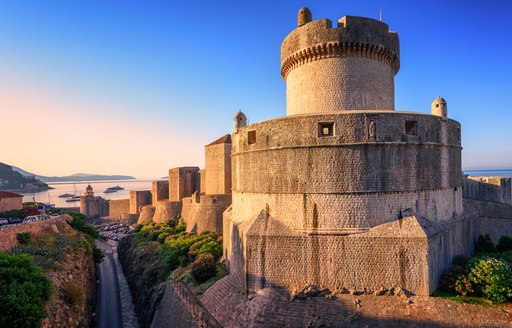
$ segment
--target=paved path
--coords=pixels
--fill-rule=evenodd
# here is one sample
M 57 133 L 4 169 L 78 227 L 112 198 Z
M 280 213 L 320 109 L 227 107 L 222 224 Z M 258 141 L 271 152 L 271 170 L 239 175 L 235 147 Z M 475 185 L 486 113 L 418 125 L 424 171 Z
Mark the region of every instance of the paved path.
M 104 261 L 97 266 L 99 280 L 97 306 L 97 320 L 98 328 L 138 328 L 138 323 L 133 308 L 132 298 L 117 255 L 117 243 L 111 240 L 107 243 L 100 241 L 96 241 L 96 246 L 106 251 L 106 256 Z

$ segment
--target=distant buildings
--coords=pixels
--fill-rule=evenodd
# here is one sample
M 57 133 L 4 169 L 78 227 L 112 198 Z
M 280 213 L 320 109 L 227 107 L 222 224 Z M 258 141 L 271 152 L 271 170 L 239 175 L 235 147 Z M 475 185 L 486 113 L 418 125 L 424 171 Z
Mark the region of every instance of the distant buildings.
M 13 210 L 21 210 L 23 207 L 23 196 L 15 193 L 3 191 L 0 191 L 0 212 L 8 211 Z

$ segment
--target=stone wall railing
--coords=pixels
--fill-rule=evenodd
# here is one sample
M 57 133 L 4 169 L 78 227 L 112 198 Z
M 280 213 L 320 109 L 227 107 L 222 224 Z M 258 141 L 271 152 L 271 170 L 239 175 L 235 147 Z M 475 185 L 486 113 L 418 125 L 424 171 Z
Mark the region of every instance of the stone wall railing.
M 196 295 L 186 284 L 181 281 L 171 278 L 169 281 L 169 287 L 173 288 L 176 294 L 180 299 L 181 301 L 196 319 L 200 327 L 217 328 L 222 328 L 222 326 L 210 313 L 204 306 L 200 301 Z
M 8 251 L 14 247 L 18 244 L 16 236 L 19 233 L 27 232 L 36 233 L 50 226 L 58 221 L 68 220 L 69 216 L 58 216 L 60 217 L 51 218 L 47 220 L 39 221 L 28 223 L 21 224 L 5 225 L 0 227 L 0 251 Z

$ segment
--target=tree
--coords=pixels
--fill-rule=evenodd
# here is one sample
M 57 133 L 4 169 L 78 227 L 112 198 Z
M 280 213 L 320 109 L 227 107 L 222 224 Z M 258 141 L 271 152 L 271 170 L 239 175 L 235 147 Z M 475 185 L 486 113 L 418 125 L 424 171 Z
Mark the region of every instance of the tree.
M 52 290 L 50 280 L 45 276 L 40 268 L 34 264 L 30 257 L 23 255 L 12 255 L 5 253 L 0 253 L 0 302 L 1 306 L 0 317 L 0 327 L 39 327 L 42 319 L 48 315 L 44 307 L 44 303 L 50 298 Z

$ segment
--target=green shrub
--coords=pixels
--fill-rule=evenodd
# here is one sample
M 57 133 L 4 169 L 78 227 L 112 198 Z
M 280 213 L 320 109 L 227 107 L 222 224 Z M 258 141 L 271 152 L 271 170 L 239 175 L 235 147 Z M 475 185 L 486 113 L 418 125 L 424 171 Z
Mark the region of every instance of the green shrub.
M 487 234 L 485 235 L 480 235 L 475 245 L 475 252 L 478 253 L 492 253 L 496 252 L 496 248 L 489 235 Z
M 209 279 L 214 276 L 215 276 L 216 272 L 216 262 L 212 254 L 202 254 L 192 263 L 191 270 L 191 274 L 194 279 L 199 283 L 201 283 Z
M 92 251 L 94 261 L 96 262 L 94 263 L 99 263 L 103 262 L 104 259 L 106 255 L 105 251 L 97 247 L 94 247 Z
M 223 249 L 222 245 L 215 241 L 208 241 L 201 246 L 198 252 L 198 255 L 205 254 L 210 254 L 214 257 L 215 261 L 219 260 L 223 253 Z
M 17 241 L 21 244 L 28 244 L 32 236 L 32 233 L 30 232 L 21 232 L 23 233 L 19 233 L 16 235 Z
M 71 215 L 72 219 L 72 220 L 70 224 L 73 228 L 90 236 L 94 239 L 98 238 L 99 234 L 98 230 L 92 225 L 87 222 L 84 215 L 79 213 L 74 213 L 70 212 L 66 214 Z
M 467 264 L 469 260 L 467 257 L 460 255 L 456 255 L 453 260 L 452 265 L 446 272 L 442 274 L 440 281 L 440 288 L 446 291 L 451 292 L 466 293 L 463 295 L 466 295 L 468 291 L 466 287 L 467 287 L 467 279 L 463 279 L 465 277 L 467 278 Z
M 506 301 L 512 297 L 512 269 L 503 261 L 498 259 L 487 257 L 474 258 L 469 263 L 470 270 L 468 277 L 473 284 L 476 292 L 495 303 L 501 303 Z
M 0 327 L 39 327 L 42 319 L 47 316 L 47 312 L 45 311 L 44 304 L 51 296 L 51 282 L 33 262 L 27 255 L 12 255 L 5 253 L 0 253 L 0 302 L 1 306 L 0 317 Z
M 63 284 L 62 289 L 63 296 L 65 301 L 72 305 L 82 305 L 84 300 L 84 293 L 82 289 L 78 286 L 72 283 L 68 282 Z
M 497 247 L 497 251 L 502 252 L 508 251 L 512 251 L 512 237 L 508 236 L 501 236 L 498 243 Z

